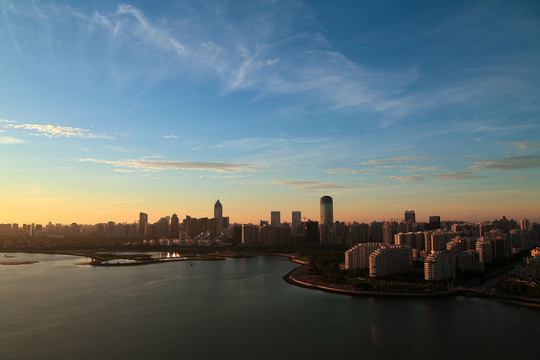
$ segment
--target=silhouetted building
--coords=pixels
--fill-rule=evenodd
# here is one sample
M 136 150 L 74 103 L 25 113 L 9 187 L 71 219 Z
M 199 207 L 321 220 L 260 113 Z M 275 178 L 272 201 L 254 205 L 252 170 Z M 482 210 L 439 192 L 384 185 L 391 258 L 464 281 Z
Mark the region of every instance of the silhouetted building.
M 280 211 L 271 211 L 271 220 L 270 224 L 275 227 L 279 227 L 281 225 L 280 216 Z
M 301 212 L 299 211 L 292 211 L 292 226 L 291 230 L 294 235 L 298 235 L 302 233 L 303 227 L 302 229 L 301 216 Z
M 318 222 L 309 220 L 304 223 L 305 241 L 307 243 L 318 243 L 319 241 L 319 226 Z
M 214 206 L 214 218 L 217 219 L 217 228 L 215 232 L 220 233 L 223 229 L 228 227 L 228 217 L 226 222 L 224 218 L 223 217 L 223 207 L 219 200 L 218 198 Z
M 383 224 L 384 223 L 375 221 L 370 224 L 370 242 L 383 242 Z
M 171 218 L 171 228 L 170 235 L 171 239 L 179 239 L 179 234 L 180 230 L 179 223 L 179 219 L 177 215 L 175 214 L 173 214 Z
M 440 229 L 441 227 L 440 216 L 430 216 L 429 219 L 429 229 L 433 230 Z
M 327 225 L 331 226 L 333 223 L 333 201 L 332 197 L 328 196 L 323 196 L 320 200 L 320 225 Z
M 143 237 L 141 238 L 145 238 L 147 237 L 148 225 L 148 216 L 146 213 L 140 212 L 139 223 L 139 236 Z
M 404 215 L 405 217 L 405 222 L 409 223 L 413 223 L 416 222 L 415 217 L 415 211 L 413 210 L 406 210 Z

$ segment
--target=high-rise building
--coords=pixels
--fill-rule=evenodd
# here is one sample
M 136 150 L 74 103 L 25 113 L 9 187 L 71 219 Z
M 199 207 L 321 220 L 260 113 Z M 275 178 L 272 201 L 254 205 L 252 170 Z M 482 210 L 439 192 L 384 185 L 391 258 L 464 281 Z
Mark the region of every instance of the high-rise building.
M 179 225 L 179 219 L 177 215 L 178 214 L 173 214 L 171 218 L 171 228 L 170 235 L 171 239 L 179 239 L 179 234 L 180 230 Z
M 440 218 L 440 216 L 429 216 L 429 229 L 433 230 L 440 229 L 441 225 Z
M 372 253 L 380 248 L 384 244 L 380 243 L 370 243 L 360 243 L 349 249 L 345 253 L 345 269 L 369 269 L 369 258 Z
M 320 200 L 320 221 L 319 225 L 320 243 L 327 244 L 333 244 L 334 240 L 333 233 L 333 201 L 332 197 L 328 196 L 323 196 Z
M 524 218 L 523 218 L 520 223 L 520 228 L 522 231 L 526 231 L 529 230 L 530 226 L 530 223 L 528 219 Z
M 328 196 L 323 196 L 320 200 L 320 225 L 325 225 L 332 226 L 333 222 L 333 201 L 332 197 Z
M 375 221 L 370 224 L 370 242 L 383 242 L 383 224 L 384 223 Z
M 107 224 L 106 237 L 108 238 L 112 238 L 114 235 L 115 226 L 115 222 L 113 221 L 109 221 Z
M 148 216 L 146 213 L 140 212 L 139 225 L 139 236 L 146 238 L 147 234 L 148 226 Z
M 304 227 L 305 241 L 307 243 L 315 243 L 319 241 L 319 229 L 318 222 L 309 220 L 304 223 Z
M 397 228 L 398 226 L 396 222 L 386 221 L 383 224 L 383 243 L 392 244 L 394 244 L 394 237 L 397 233 Z
M 228 218 L 226 222 L 224 218 L 223 217 L 223 208 L 218 198 L 214 206 L 214 219 L 216 219 L 217 225 L 217 233 L 220 233 L 224 228 L 228 227 Z
M 215 204 L 214 207 L 214 218 L 219 219 L 221 219 L 223 216 L 223 209 L 222 205 L 218 199 Z
M 427 257 L 424 263 L 424 276 L 425 280 L 432 281 L 441 281 L 455 278 L 455 270 L 454 255 L 452 251 L 446 250 L 442 250 L 440 251 L 432 251 Z
M 405 217 L 405 222 L 409 223 L 413 223 L 416 222 L 415 217 L 415 211 L 413 210 L 406 210 L 404 215 Z
M 292 226 L 291 230 L 293 234 L 301 234 L 303 231 L 301 220 L 301 212 L 299 211 L 292 211 Z
M 280 211 L 271 211 L 271 223 L 270 221 L 271 226 L 278 227 L 281 225 L 280 216 Z
M 406 273 L 412 271 L 412 250 L 409 246 L 387 244 L 383 244 L 369 256 L 369 268 L 371 277 L 383 276 L 401 273 Z

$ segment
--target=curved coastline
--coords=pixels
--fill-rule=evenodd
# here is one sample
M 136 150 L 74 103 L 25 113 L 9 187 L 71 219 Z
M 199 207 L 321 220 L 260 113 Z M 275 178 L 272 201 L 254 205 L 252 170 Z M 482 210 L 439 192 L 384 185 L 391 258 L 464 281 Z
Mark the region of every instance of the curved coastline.
M 380 292 L 356 290 L 341 289 L 333 284 L 327 284 L 323 285 L 305 281 L 301 278 L 300 274 L 306 269 L 307 264 L 303 264 L 293 269 L 283 276 L 283 280 L 288 283 L 296 286 L 316 290 L 337 294 L 358 297 L 383 297 L 406 298 L 435 298 L 464 295 L 465 296 L 471 296 L 494 300 L 508 304 L 528 307 L 534 309 L 540 310 L 540 299 L 525 298 L 521 297 L 505 295 L 498 295 L 483 291 L 470 288 L 453 288 L 449 290 L 441 292 L 420 293 L 402 292 L 404 293 L 388 292 Z

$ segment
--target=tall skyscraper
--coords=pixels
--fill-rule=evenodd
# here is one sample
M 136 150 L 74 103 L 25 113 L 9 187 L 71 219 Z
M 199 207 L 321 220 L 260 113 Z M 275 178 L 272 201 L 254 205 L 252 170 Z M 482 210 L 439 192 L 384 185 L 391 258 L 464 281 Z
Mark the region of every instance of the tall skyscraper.
M 144 238 L 146 238 L 147 234 L 148 222 L 148 216 L 146 213 L 140 212 L 139 227 L 139 235 Z
M 301 219 L 301 212 L 299 211 L 292 211 L 292 230 L 293 234 L 301 233 L 302 228 Z
M 223 213 L 223 208 L 218 198 L 214 206 L 214 219 L 216 219 L 217 223 L 217 233 L 219 233 L 227 226 L 224 224 Z
M 175 214 L 173 214 L 171 218 L 171 226 L 170 237 L 173 239 L 179 239 L 179 219 L 177 215 Z
M 277 227 L 281 225 L 280 216 L 280 211 L 272 211 L 271 214 L 271 226 Z
M 215 204 L 214 207 L 214 218 L 219 219 L 221 219 L 223 216 L 223 209 L 222 205 L 218 199 Z
M 320 200 L 320 225 L 325 225 L 332 226 L 333 222 L 333 201 L 332 197 L 328 196 L 323 196 Z
M 409 223 L 413 223 L 416 222 L 415 219 L 415 211 L 413 210 L 406 210 L 405 213 L 405 222 Z

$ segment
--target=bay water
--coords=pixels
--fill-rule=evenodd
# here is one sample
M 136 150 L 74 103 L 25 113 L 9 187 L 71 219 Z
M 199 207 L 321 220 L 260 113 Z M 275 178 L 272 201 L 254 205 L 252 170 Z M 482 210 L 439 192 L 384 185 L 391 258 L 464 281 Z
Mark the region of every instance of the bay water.
M 332 359 L 336 358 L 381 359 L 399 358 L 412 359 L 450 359 L 475 357 L 498 359 L 535 356 L 540 335 L 540 311 L 477 298 L 457 297 L 429 299 L 374 298 L 345 296 L 296 287 L 284 282 L 282 277 L 297 265 L 282 257 L 259 257 L 218 261 L 172 262 L 137 266 L 97 267 L 76 264 L 89 259 L 63 255 L 16 253 L 14 258 L 1 261 L 39 261 L 33 265 L 0 265 L 0 359 Z

